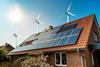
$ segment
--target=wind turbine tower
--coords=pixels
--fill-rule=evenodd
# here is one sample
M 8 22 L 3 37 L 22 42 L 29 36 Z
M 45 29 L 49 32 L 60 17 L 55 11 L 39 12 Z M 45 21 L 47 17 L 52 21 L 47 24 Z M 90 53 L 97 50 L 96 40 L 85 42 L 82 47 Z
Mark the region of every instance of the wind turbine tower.
M 15 38 L 15 43 L 17 47 L 17 38 L 18 36 L 15 32 L 13 35 Z
M 39 31 L 39 25 L 42 24 L 46 24 L 40 21 L 40 14 L 39 14 L 36 20 L 35 21 L 36 25 L 37 23 L 37 34 Z

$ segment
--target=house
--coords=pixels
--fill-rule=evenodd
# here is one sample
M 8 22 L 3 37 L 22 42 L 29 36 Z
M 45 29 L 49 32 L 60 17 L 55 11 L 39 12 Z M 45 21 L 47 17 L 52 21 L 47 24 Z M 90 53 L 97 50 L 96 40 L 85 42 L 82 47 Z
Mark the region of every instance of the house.
M 48 30 L 38 33 L 34 34 L 28 38 L 16 48 L 9 53 L 9 55 L 15 58 L 15 57 L 20 56 L 27 54 L 35 55 L 39 53 L 39 52 L 43 52 L 44 55 L 48 55 L 48 59 L 47 59 L 49 64 L 54 66 L 55 67 L 95 67 L 100 67 L 100 35 L 99 26 L 95 15 L 93 14 L 94 15 L 90 15 L 68 23 L 66 23 L 62 25 L 55 27 L 50 26 Z
M 14 49 L 14 47 L 7 43 L 3 44 L 5 45 L 0 46 L 0 50 L 5 50 L 6 53 L 8 53 Z

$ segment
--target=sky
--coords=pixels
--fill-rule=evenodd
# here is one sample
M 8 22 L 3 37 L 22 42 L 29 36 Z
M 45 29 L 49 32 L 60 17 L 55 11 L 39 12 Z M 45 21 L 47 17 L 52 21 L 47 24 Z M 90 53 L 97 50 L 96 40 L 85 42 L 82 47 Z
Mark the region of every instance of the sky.
M 100 16 L 99 18 L 100 14 L 100 0 L 0 0 L 0 45 L 1 45 L 7 42 L 10 43 L 13 47 L 14 45 L 14 47 L 18 45 L 26 39 L 31 35 L 35 33 L 37 33 L 37 23 L 36 25 L 35 21 L 40 14 L 40 16 L 39 21 L 44 23 L 45 24 L 40 24 L 39 27 L 39 31 L 45 30 L 46 26 L 50 25 L 57 26 L 63 24 L 67 22 L 67 17 L 66 19 L 67 15 L 65 13 L 70 3 L 72 2 L 72 3 L 71 7 L 70 12 L 74 13 L 77 16 L 70 16 L 70 21 L 72 21 L 95 13 L 99 24 L 100 26 Z M 16 33 L 18 35 L 17 40 L 17 45 L 16 44 L 16 40 L 13 34 Z

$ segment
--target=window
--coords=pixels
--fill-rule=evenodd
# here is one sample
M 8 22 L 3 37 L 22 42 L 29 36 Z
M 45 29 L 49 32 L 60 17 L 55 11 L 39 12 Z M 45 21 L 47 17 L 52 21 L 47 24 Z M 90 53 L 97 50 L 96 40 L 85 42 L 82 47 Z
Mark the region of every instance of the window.
M 92 63 L 94 66 L 94 58 L 92 54 L 91 55 Z
M 96 32 L 93 32 L 94 40 L 94 42 L 98 42 L 98 37 Z
M 55 65 L 58 66 L 66 66 L 66 62 L 67 64 L 66 59 L 66 53 L 62 52 L 60 53 L 55 53 Z

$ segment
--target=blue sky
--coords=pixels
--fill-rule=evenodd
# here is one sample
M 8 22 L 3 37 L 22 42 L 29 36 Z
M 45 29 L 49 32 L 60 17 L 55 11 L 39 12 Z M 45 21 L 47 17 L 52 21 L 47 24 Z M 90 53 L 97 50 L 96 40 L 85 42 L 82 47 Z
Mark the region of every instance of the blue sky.
M 36 33 L 36 24 L 33 23 L 35 22 L 31 22 L 36 19 L 39 13 L 41 14 L 40 19 L 40 20 L 46 24 L 55 26 L 66 23 L 66 21 L 67 21 L 65 12 L 70 2 L 72 2 L 71 10 L 69 10 L 77 16 L 73 17 L 70 17 L 70 21 L 86 16 L 94 13 L 96 14 L 98 22 L 100 22 L 100 16 L 99 18 L 100 14 L 100 0 L 0 0 L 0 35 L 1 33 L 0 38 L 0 42 L 1 44 L 7 42 L 13 45 L 13 46 L 17 46 L 15 44 L 15 38 L 13 37 L 13 33 L 17 32 L 18 36 L 18 44 L 20 43 L 28 37 L 33 34 Z M 23 19 L 17 23 L 20 23 L 18 24 L 13 24 L 11 20 L 10 21 L 8 17 L 9 11 L 9 9 L 14 7 L 15 6 L 18 5 L 23 14 Z M 41 27 L 40 30 L 42 30 Z M 42 26 L 44 29 L 43 25 Z M 100 23 L 99 24 L 100 26 Z

